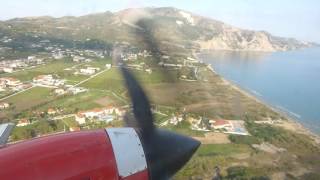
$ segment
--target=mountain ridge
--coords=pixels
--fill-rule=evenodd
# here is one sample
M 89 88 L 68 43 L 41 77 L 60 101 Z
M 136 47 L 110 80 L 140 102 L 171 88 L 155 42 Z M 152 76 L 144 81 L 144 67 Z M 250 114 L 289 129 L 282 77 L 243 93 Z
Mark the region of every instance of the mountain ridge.
M 6 30 L 23 33 L 31 33 L 43 36 L 81 40 L 90 39 L 98 39 L 107 42 L 127 42 L 139 46 L 143 46 L 143 38 L 142 29 L 137 24 L 143 22 L 144 28 L 148 30 L 158 44 L 160 49 L 164 51 L 171 47 L 183 49 L 196 50 L 221 50 L 244 51 L 284 51 L 310 47 L 316 44 L 312 43 L 299 41 L 293 38 L 285 38 L 272 35 L 265 31 L 255 31 L 236 27 L 214 19 L 202 16 L 180 9 L 169 7 L 154 8 L 148 7 L 146 8 L 130 8 L 115 12 L 106 11 L 106 12 L 90 14 L 81 16 L 65 16 L 57 18 L 47 16 L 20 18 L 16 18 L 5 21 L 0 21 L 0 31 Z

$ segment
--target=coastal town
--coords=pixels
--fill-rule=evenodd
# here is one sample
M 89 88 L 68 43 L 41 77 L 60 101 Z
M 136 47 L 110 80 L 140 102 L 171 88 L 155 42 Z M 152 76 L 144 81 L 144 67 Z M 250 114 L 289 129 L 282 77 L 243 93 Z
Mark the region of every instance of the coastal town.
M 155 55 L 145 49 L 140 49 L 125 43 L 120 43 L 115 45 L 124 50 L 120 53 L 115 55 L 111 50 L 103 49 L 64 48 L 62 44 L 53 44 L 48 40 L 43 40 L 33 46 L 42 48 L 46 51 L 11 60 L 7 60 L 1 56 L 0 92 L 0 113 L 5 116 L 14 111 L 18 111 L 10 121 L 14 123 L 24 131 L 30 127 L 34 128 L 38 124 L 45 121 L 57 124 L 57 128 L 52 133 L 75 131 L 100 127 L 119 126 L 127 113 L 131 111 L 127 97 L 123 95 L 124 89 L 120 91 L 112 86 L 120 86 L 116 83 L 105 86 L 98 85 L 98 83 L 112 83 L 112 77 L 102 82 L 96 80 L 111 72 L 114 77 L 120 75 L 114 73 L 118 67 L 125 64 L 126 68 L 130 69 L 145 79 L 159 78 L 159 71 L 174 72 L 171 78 L 184 83 L 189 84 L 196 82 L 208 83 L 210 74 L 215 74 L 214 69 L 194 56 L 185 56 Z M 228 135 L 251 136 L 246 126 L 247 119 L 223 116 L 206 116 L 173 106 L 160 109 L 161 105 L 153 104 L 156 108 L 152 110 L 156 118 L 156 124 L 160 127 L 166 128 L 183 127 L 194 133 L 220 133 Z M 46 92 L 42 100 L 50 99 L 50 102 L 59 101 L 62 105 L 51 103 L 40 108 L 23 103 L 16 98 L 40 88 Z M 275 117 L 269 116 L 251 120 L 257 124 L 268 124 L 273 125 L 282 124 L 283 117 Z M 90 102 L 81 101 L 76 105 L 63 105 L 65 101 L 75 101 L 86 96 L 96 96 L 98 93 L 102 100 L 94 100 L 94 105 L 86 107 L 86 103 Z M 42 136 L 47 134 L 47 130 L 41 130 L 36 133 L 22 135 L 18 130 L 18 135 L 13 134 L 12 141 L 25 139 L 36 136 Z M 5 43 L 12 40 L 5 37 L 1 41 Z M 223 79 L 220 85 L 229 85 Z M 119 61 L 112 60 L 111 56 L 116 56 Z M 24 76 L 25 72 L 32 75 Z
M 199 81 L 206 82 L 208 81 L 201 71 L 214 71 L 211 67 L 193 57 L 178 58 L 167 55 L 157 56 L 158 62 L 154 63 L 154 58 L 150 51 L 144 49 L 140 50 L 126 43 L 116 45 L 126 50 L 117 55 L 122 62 L 115 63 L 110 60 L 112 52 L 105 49 L 94 50 L 90 49 L 66 48 L 62 45 L 52 43 L 46 39 L 31 45 L 37 48 L 43 48 L 45 52 L 41 52 L 23 57 L 8 60 L 4 57 L 1 57 L 0 76 L 0 112 L 4 114 L 14 110 L 20 109 L 19 102 L 11 100 L 38 88 L 45 89 L 49 92 L 48 96 L 53 99 L 77 97 L 97 90 L 91 87 L 82 85 L 102 76 L 109 71 L 114 71 L 119 66 L 125 63 L 127 68 L 137 72 L 141 72 L 147 78 L 152 75 L 160 69 L 166 69 L 169 71 L 177 72 L 176 79 L 180 81 L 190 82 Z M 91 128 L 95 124 L 103 125 L 107 126 L 122 120 L 125 115 L 130 109 L 126 98 L 112 90 L 107 92 L 122 103 L 114 103 L 114 99 L 91 109 L 87 109 L 77 108 L 69 111 L 67 107 L 49 107 L 40 111 L 31 111 L 33 115 L 29 117 L 23 114 L 30 112 L 29 108 L 21 111 L 25 113 L 15 115 L 16 119 L 9 122 L 15 122 L 17 127 L 24 127 L 33 126 L 41 121 L 33 116 L 40 116 L 42 120 L 53 121 L 60 121 L 65 125 L 57 131 L 72 131 Z M 190 130 L 202 132 L 219 132 L 228 134 L 249 135 L 243 120 L 227 120 L 220 118 L 210 118 L 179 111 L 162 112 L 159 110 L 155 111 L 160 117 L 159 127 L 176 126 L 184 122 L 188 122 Z M 61 65 L 61 69 L 51 72 L 45 67 L 57 64 Z M 4 36 L 0 41 L 7 43 L 14 40 Z M 28 77 L 22 75 L 29 72 L 37 72 Z M 36 70 L 45 68 L 43 74 Z M 39 133 L 35 136 L 41 136 L 46 134 Z M 10 51 L 10 48 L 1 48 L 4 50 Z M 29 137 L 18 137 L 19 140 Z

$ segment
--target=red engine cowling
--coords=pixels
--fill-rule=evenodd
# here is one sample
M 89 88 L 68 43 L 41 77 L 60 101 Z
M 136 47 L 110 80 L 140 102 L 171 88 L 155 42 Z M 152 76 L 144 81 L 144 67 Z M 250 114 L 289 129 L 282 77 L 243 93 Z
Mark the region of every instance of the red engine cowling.
M 113 128 L 105 130 L 85 131 L 60 134 L 39 138 L 7 146 L 0 149 L 0 179 L 16 180 L 42 180 L 46 179 L 51 180 L 69 179 L 86 180 L 101 180 L 110 179 L 141 180 L 148 179 L 148 172 L 146 162 L 140 141 L 134 129 L 130 128 Z M 139 157 L 134 157 L 138 155 L 139 153 Z

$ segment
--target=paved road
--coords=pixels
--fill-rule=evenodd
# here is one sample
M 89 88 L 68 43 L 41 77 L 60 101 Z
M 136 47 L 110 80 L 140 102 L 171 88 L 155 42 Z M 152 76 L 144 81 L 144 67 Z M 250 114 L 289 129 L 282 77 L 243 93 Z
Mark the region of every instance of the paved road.
M 109 70 L 110 69 L 106 69 L 102 71 L 93 75 L 86 79 L 72 86 L 74 87 L 78 86 L 91 79 Z
M 75 116 L 75 114 L 69 114 L 65 115 L 59 116 L 53 118 L 53 120 L 58 120 L 67 118 Z
M 37 86 L 33 86 L 29 88 L 23 90 L 10 95 L 0 99 L 0 101 L 4 100 L 16 95 L 31 89 Z

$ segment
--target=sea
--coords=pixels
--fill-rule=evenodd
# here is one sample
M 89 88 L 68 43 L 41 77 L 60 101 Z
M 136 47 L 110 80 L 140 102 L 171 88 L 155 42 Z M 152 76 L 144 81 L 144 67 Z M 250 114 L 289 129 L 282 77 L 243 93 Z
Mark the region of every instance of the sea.
M 264 102 L 280 110 L 290 116 L 305 127 L 312 131 L 313 133 L 320 134 L 320 47 L 309 48 L 298 50 L 282 52 L 265 53 L 257 52 L 212 51 L 208 51 L 197 55 L 198 58 L 204 62 L 211 65 L 215 72 L 223 77 Z

